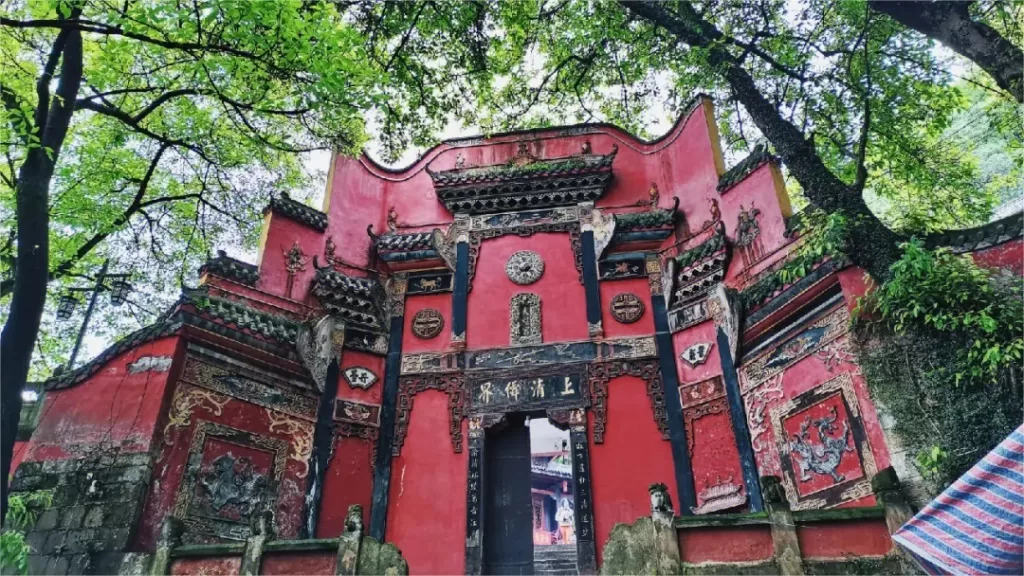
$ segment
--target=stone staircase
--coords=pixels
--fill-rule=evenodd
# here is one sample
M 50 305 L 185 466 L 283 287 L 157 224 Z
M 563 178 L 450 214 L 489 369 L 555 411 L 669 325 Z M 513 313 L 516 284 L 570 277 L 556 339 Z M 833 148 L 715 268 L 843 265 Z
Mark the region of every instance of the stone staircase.
M 564 576 L 577 576 L 576 557 L 576 545 L 550 545 L 548 546 L 534 546 L 534 574 L 539 575 Z

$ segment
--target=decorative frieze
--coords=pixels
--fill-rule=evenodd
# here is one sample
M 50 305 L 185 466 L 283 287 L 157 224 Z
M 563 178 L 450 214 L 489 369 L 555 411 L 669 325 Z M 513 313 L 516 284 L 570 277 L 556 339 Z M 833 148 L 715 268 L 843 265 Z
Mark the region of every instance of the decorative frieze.
M 449 271 L 438 271 L 425 273 L 409 274 L 408 281 L 407 295 L 414 295 L 450 292 L 453 290 L 454 275 Z
M 598 275 L 600 280 L 615 280 L 620 279 L 647 276 L 643 255 L 637 255 L 631 258 L 611 260 L 601 260 L 598 264 Z
M 741 387 L 745 393 L 795 363 L 846 333 L 849 319 L 845 305 L 841 305 L 809 325 L 800 332 L 778 345 L 773 347 L 751 360 L 745 361 L 738 371 Z
M 668 316 L 668 320 L 669 330 L 673 333 L 680 331 L 703 322 L 710 318 L 706 299 L 682 305 L 669 311 Z
M 340 422 L 346 422 L 352 424 L 376 427 L 380 427 L 380 405 L 364 403 L 346 399 L 336 398 L 334 403 L 333 420 Z

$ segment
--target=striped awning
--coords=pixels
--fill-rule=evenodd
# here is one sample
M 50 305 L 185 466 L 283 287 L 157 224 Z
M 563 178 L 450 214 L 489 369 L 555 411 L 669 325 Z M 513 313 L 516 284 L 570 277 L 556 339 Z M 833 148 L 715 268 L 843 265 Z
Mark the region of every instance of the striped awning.
M 1024 574 L 1024 424 L 987 455 L 895 533 L 893 538 L 898 544 L 911 553 L 927 572 L 934 574 Z

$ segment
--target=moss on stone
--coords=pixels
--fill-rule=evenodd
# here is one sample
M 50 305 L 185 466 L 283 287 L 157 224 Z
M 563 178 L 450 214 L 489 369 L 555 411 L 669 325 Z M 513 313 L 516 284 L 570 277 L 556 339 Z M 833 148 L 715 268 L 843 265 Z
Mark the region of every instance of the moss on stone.
M 408 564 L 397 547 L 389 543 L 382 544 L 373 537 L 365 536 L 361 540 L 356 574 L 366 575 L 405 576 L 409 574 Z
M 603 562 L 600 573 L 606 575 L 661 575 L 682 573 L 678 560 L 665 553 L 662 543 L 662 538 L 668 537 L 676 539 L 674 528 L 657 524 L 651 518 L 641 517 L 632 525 L 619 523 L 615 525 L 603 549 Z

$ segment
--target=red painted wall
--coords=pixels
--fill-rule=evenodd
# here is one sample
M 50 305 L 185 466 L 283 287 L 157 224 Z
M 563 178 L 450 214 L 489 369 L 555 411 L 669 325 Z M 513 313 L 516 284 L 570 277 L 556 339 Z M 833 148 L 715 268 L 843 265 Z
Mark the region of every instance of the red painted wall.
M 343 530 L 349 505 L 356 504 L 362 505 L 364 526 L 369 526 L 373 477 L 372 446 L 369 440 L 339 436 L 335 439 L 335 449 L 325 474 L 322 497 L 316 532 L 316 538 L 331 538 L 339 536 Z
M 67 389 L 47 392 L 43 411 L 23 461 L 55 460 L 75 457 L 81 451 L 94 446 L 118 447 L 122 453 L 145 452 L 151 447 L 171 370 L 162 372 L 148 371 L 130 374 L 127 369 L 131 363 L 144 356 L 175 356 L 179 351 L 180 338 L 173 336 L 154 341 L 122 354 L 107 363 L 95 374 L 84 382 Z
M 889 553 L 894 547 L 884 520 L 861 520 L 838 523 L 816 523 L 797 526 L 797 536 L 803 558 L 840 558 L 850 556 L 880 556 Z
M 397 545 L 408 562 L 411 574 L 459 574 L 464 572 L 465 541 L 467 453 L 455 454 L 451 448 L 448 419 L 448 397 L 442 391 L 428 390 L 414 396 L 407 436 L 401 454 L 393 459 L 386 534 L 386 540 Z
M 574 264 L 574 256 L 567 233 L 539 233 L 526 238 L 511 235 L 482 241 L 477 270 L 468 299 L 467 348 L 487 348 L 508 346 L 510 342 L 509 325 L 509 307 L 512 296 L 522 292 L 537 294 L 541 299 L 542 333 L 544 343 L 563 341 L 587 340 L 588 334 L 585 306 L 585 293 Z M 511 254 L 521 250 L 532 250 L 539 254 L 544 263 L 544 272 L 540 279 L 528 286 L 520 286 L 510 281 L 504 269 Z
M 715 562 L 753 562 L 767 560 L 773 556 L 773 543 L 769 526 L 740 526 L 738 527 L 706 527 L 679 531 L 680 551 L 681 559 L 688 563 Z
M 679 502 L 670 443 L 663 439 L 655 421 L 644 381 L 632 376 L 621 376 L 609 382 L 608 388 L 606 433 L 602 444 L 594 444 L 592 434 L 590 441 L 592 495 L 599 563 L 605 543 L 615 523 L 633 523 L 638 517 L 650 515 L 649 485 L 660 481 L 668 486 L 674 503 Z M 593 412 L 588 412 L 590 420 L 589 427 L 593 429 Z
M 1018 276 L 1024 275 L 1024 241 L 1019 238 L 1002 244 L 973 253 L 972 255 L 976 263 L 983 267 L 1008 269 Z
M 260 575 L 293 575 L 297 576 L 306 575 L 314 575 L 333 576 L 336 563 L 336 553 L 330 552 L 306 552 L 304 553 L 267 553 L 263 555 L 260 571 Z

